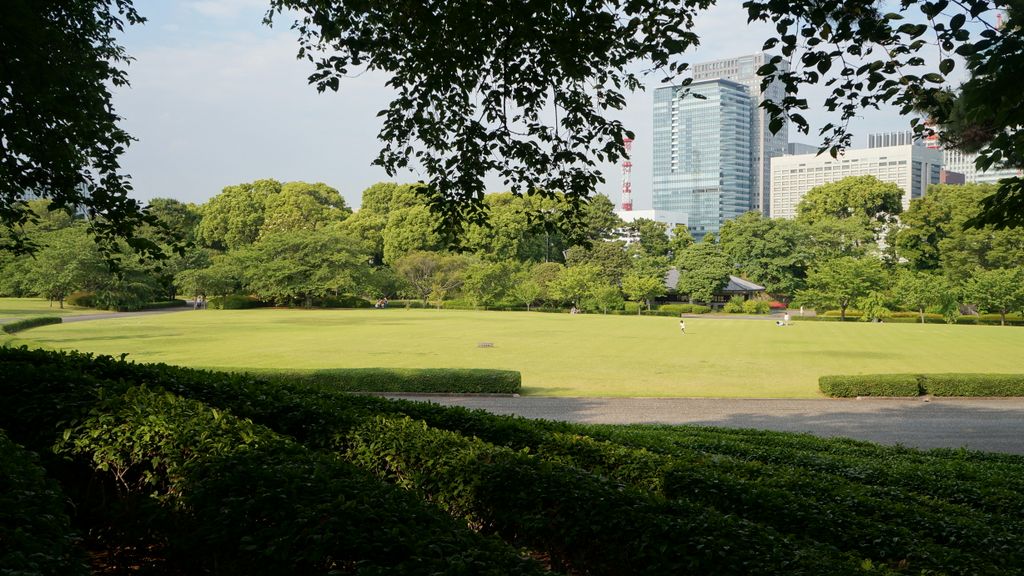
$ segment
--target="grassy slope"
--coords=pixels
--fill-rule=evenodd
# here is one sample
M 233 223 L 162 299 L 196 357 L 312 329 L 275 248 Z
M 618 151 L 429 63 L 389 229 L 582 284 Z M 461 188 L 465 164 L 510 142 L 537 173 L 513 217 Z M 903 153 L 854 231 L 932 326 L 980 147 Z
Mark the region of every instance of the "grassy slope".
M 395 309 L 391 310 L 302 311 L 294 310 L 201 311 L 44 327 L 22 333 L 17 341 L 51 347 L 114 354 L 130 351 L 132 359 L 212 368 L 305 369 L 340 367 L 451 367 L 512 369 L 522 371 L 525 394 L 584 396 L 816 397 L 818 375 L 893 372 L 1020 372 L 1019 351 L 1024 348 L 1024 330 L 1002 327 L 849 323 L 805 323 L 781 329 L 768 320 L 688 319 L 686 336 L 680 334 L 674 318 Z M 479 342 L 492 342 L 495 347 L 479 348 Z

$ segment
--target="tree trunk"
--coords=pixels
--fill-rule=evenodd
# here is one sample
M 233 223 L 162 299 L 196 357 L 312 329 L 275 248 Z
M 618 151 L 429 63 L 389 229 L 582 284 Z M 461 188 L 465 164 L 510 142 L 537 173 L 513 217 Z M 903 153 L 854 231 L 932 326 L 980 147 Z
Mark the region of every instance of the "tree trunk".
M 62 309 L 64 308 L 64 299 L 62 296 L 59 300 L 59 308 Z
M 922 306 L 920 309 L 919 307 L 921 322 L 923 324 L 925 324 L 925 316 L 924 309 Z
M 1001 310 L 1000 312 L 1001 322 L 1001 326 L 1005 326 L 1005 316 L 1006 312 L 1005 310 Z
M 845 315 L 847 307 L 846 305 L 841 305 L 841 322 L 845 322 L 846 315 L 845 317 Z

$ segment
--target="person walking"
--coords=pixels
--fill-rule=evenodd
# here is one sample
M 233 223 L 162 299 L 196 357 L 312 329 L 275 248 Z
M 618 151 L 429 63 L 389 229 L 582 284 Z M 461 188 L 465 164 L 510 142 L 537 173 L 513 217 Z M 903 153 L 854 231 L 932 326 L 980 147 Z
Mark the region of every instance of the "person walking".
M 788 311 L 786 311 L 783 318 L 784 325 L 788 326 L 790 323 L 790 315 Z
M 685 328 L 686 328 L 685 324 L 685 320 L 681 318 L 679 322 L 680 329 L 682 334 L 685 335 Z

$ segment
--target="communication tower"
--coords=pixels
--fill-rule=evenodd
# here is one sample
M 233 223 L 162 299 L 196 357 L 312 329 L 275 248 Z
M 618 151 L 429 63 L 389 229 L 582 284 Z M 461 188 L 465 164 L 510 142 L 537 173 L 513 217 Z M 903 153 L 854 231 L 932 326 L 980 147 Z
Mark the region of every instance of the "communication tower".
M 632 163 L 630 159 L 631 150 L 633 139 L 625 137 L 623 143 L 626 155 L 621 165 L 622 175 L 622 179 L 621 202 L 623 211 L 632 211 L 631 175 Z

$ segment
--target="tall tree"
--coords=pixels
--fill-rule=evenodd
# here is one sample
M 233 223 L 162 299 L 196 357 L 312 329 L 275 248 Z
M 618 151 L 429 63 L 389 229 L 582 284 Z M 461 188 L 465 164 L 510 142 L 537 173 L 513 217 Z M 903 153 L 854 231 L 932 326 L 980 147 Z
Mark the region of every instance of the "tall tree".
M 1005 325 L 1006 313 L 1024 308 L 1024 270 L 1000 268 L 992 270 L 977 270 L 968 282 L 965 291 L 967 299 L 978 306 L 982 311 L 1000 314 L 1001 325 Z
M 925 310 L 930 307 L 948 305 L 949 301 L 949 296 L 955 292 L 953 288 L 944 277 L 924 272 L 909 270 L 901 270 L 898 275 L 893 290 L 896 299 L 900 305 L 919 312 L 921 323 L 925 323 Z
M 649 312 L 651 308 L 651 301 L 657 297 L 665 295 L 666 291 L 664 279 L 662 276 L 643 275 L 635 272 L 631 272 L 623 278 L 622 285 L 622 290 L 629 299 L 638 303 L 638 313 L 639 315 L 645 302 Z
M 248 246 L 254 243 L 258 238 L 264 222 L 266 204 L 269 197 L 281 192 L 281 183 L 270 178 L 253 182 L 225 187 L 220 194 L 210 199 L 201 209 L 202 219 L 197 231 L 198 238 L 206 246 L 221 250 L 231 250 Z
M 847 310 L 851 305 L 872 292 L 882 290 L 886 281 L 886 275 L 880 259 L 871 256 L 859 258 L 846 256 L 825 262 L 811 269 L 807 279 L 807 289 L 797 294 L 798 301 L 811 305 L 817 308 L 835 306 L 840 309 L 841 320 L 845 320 Z
M 342 222 L 352 213 L 339 191 L 323 183 L 289 182 L 282 185 L 278 193 L 270 195 L 266 198 L 262 225 L 259 234 L 263 236 L 298 230 L 311 230 Z
M 652 256 L 665 256 L 669 253 L 670 247 L 670 240 L 667 231 L 667 226 L 663 223 L 648 219 L 642 218 L 638 218 L 624 227 L 636 234 L 639 246 L 646 253 Z
M 903 190 L 895 184 L 880 181 L 875 176 L 850 176 L 840 180 L 811 188 L 802 198 L 797 207 L 798 217 L 810 221 L 826 218 L 853 218 L 862 219 L 875 224 L 891 224 L 902 211 Z
M 485 308 L 501 300 L 510 290 L 516 277 L 516 266 L 506 260 L 497 262 L 479 262 L 469 266 L 465 271 L 462 287 L 463 293 L 472 301 L 474 306 L 481 306 Z
M 238 253 L 238 257 L 243 267 L 244 282 L 247 289 L 262 298 L 284 304 L 296 303 L 306 307 L 312 306 L 314 299 L 357 292 L 360 284 L 369 271 L 368 258 L 358 241 L 335 227 L 328 227 L 317 230 L 300 230 L 265 236 L 250 247 Z
M 733 267 L 717 242 L 714 234 L 707 234 L 702 241 L 692 245 L 677 255 L 675 263 L 679 276 L 676 288 L 679 293 L 688 295 L 689 301 L 710 303 L 713 299 L 714 293 L 728 285 L 729 276 L 733 271 Z
M 800 225 L 792 220 L 767 218 L 758 212 L 748 212 L 740 217 L 724 223 L 720 231 L 720 243 L 722 251 L 736 269 L 739 275 L 765 286 L 768 293 L 782 297 L 791 296 L 802 287 L 806 272 L 804 237 Z
M 985 269 L 1024 267 L 1024 228 L 998 229 L 988 224 L 980 228 L 967 227 L 967 222 L 978 217 L 983 199 L 988 197 L 996 190 L 994 185 L 976 184 L 959 186 L 932 186 L 925 197 L 912 201 L 910 209 L 901 217 L 902 223 L 893 240 L 899 256 L 906 259 L 915 268 L 923 270 L 940 270 L 948 278 L 958 284 L 963 284 L 970 276 L 972 270 L 979 267 Z
M 624 241 L 598 241 L 591 244 L 589 248 L 581 246 L 574 246 L 566 252 L 566 264 L 570 267 L 585 264 L 590 264 L 594 266 L 600 271 L 600 275 L 606 283 L 616 285 L 620 284 L 622 278 L 630 268 L 632 263 L 631 259 L 625 248 Z
M 118 126 L 119 119 L 111 104 L 111 89 L 128 85 L 125 65 L 131 60 L 117 39 L 126 23 L 138 24 L 144 21 L 129 0 L 5 0 L 0 18 L 0 224 L 11 233 L 6 248 L 20 253 L 31 250 L 34 245 L 30 237 L 15 232 L 36 217 L 23 200 L 28 192 L 50 199 L 56 209 L 74 210 L 83 205 L 90 215 L 89 226 L 109 255 L 115 251 L 114 239 L 128 237 L 131 248 L 152 256 L 161 252 L 152 241 L 134 234 L 143 223 L 154 223 L 137 201 L 129 197 L 131 187 L 127 176 L 120 171 L 119 158 L 132 138 Z
M 563 302 L 567 302 L 578 308 L 582 307 L 585 300 L 595 288 L 606 283 L 602 280 L 600 268 L 596 264 L 585 263 L 574 266 L 570 266 L 563 269 L 557 278 L 551 281 L 548 286 L 548 291 L 553 299 Z

